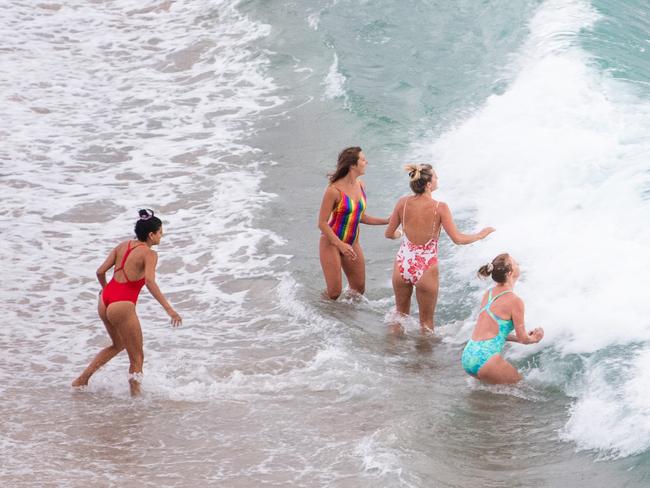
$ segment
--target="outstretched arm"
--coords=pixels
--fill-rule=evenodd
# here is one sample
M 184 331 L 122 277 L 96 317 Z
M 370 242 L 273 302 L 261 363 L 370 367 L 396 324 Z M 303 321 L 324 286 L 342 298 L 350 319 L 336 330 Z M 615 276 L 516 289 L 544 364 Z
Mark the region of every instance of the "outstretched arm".
M 116 252 L 116 248 L 113 248 L 105 260 L 96 271 L 96 275 L 99 282 L 103 290 L 107 283 L 106 276 L 107 271 L 115 265 L 117 253 Z
M 464 234 L 459 231 L 453 219 L 450 209 L 446 203 L 440 202 L 438 210 L 441 217 L 441 222 L 444 229 L 454 243 L 460 245 L 470 244 L 484 238 L 491 233 L 495 231 L 495 229 L 491 227 L 487 227 L 475 234 Z
M 360 222 L 367 225 L 384 225 L 388 224 L 389 220 L 388 218 L 384 218 L 374 217 L 364 213 L 361 218 Z M 360 183 L 365 193 L 365 183 L 361 182 Z
M 364 214 L 361 219 L 361 223 L 368 225 L 385 225 L 389 223 L 389 219 L 388 218 L 384 218 L 374 217 L 364 213 Z
M 338 249 L 340 253 L 346 255 L 352 259 L 356 259 L 356 253 L 353 249 L 352 246 L 341 241 L 328 224 L 328 219 L 337 203 L 338 191 L 330 185 L 326 190 L 322 200 L 318 218 L 318 227 L 323 235 L 328 239 L 328 241 Z
M 506 338 L 507 341 L 516 342 L 523 344 L 531 344 L 539 342 L 543 337 L 543 328 L 537 328 L 529 332 L 526 332 L 524 321 L 524 302 L 518 297 L 516 297 L 512 313 L 512 317 L 514 325 L 515 332 L 510 334 Z
M 154 298 L 160 303 L 171 318 L 171 322 L 174 327 L 178 326 L 182 324 L 182 320 L 180 316 L 171 306 L 159 288 L 155 280 L 155 272 L 158 256 L 156 252 L 151 250 L 145 255 L 145 285 Z

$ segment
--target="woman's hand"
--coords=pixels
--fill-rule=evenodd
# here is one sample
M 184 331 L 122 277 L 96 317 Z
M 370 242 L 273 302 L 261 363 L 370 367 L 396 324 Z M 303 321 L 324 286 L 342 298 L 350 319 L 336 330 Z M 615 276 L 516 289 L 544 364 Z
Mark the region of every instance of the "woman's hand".
M 351 245 L 347 244 L 348 243 L 341 242 L 337 247 L 340 253 L 344 256 L 349 258 L 355 261 L 357 257 L 356 253 Z
M 495 228 L 491 227 L 487 227 L 483 229 L 478 233 L 479 239 L 483 239 L 496 230 Z
M 544 333 L 543 328 L 539 327 L 541 328 L 536 328 L 533 330 L 529 332 L 530 340 L 531 338 L 531 343 L 536 343 L 540 342 L 544 335 Z
M 168 309 L 167 312 L 171 319 L 171 323 L 173 327 L 176 327 L 182 325 L 182 319 L 180 315 L 173 309 Z

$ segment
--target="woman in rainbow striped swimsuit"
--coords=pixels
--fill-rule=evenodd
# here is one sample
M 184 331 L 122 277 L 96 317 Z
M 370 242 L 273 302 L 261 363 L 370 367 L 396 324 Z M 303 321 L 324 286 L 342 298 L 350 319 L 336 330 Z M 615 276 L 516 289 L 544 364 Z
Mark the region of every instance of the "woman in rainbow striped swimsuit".
M 327 286 L 326 295 L 333 301 L 340 296 L 342 289 L 342 269 L 348 280 L 349 288 L 362 295 L 365 290 L 365 262 L 363 252 L 359 243 L 359 224 L 376 225 L 387 225 L 388 218 L 371 217 L 365 213 L 367 204 L 364 184 L 357 179 L 364 174 L 368 162 L 360 147 L 348 147 L 339 154 L 336 170 L 329 177 L 330 182 L 324 194 L 319 214 L 318 226 L 321 231 L 319 247 L 320 260 Z

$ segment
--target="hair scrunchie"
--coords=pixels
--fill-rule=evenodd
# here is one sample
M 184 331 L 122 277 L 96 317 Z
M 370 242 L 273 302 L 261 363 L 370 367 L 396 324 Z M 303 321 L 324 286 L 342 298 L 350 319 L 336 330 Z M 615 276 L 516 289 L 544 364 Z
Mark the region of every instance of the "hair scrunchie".
M 422 166 L 418 164 L 409 164 L 404 166 L 405 171 L 409 172 L 409 176 L 411 181 L 418 180 L 420 179 Z

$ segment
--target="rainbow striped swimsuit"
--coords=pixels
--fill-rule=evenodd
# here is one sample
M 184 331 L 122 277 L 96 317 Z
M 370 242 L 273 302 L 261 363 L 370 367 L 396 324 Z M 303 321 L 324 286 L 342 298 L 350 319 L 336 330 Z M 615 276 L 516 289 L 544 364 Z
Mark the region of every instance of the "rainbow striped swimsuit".
M 341 199 L 331 215 L 328 224 L 340 240 L 351 245 L 355 242 L 358 236 L 359 224 L 367 206 L 366 199 L 366 195 L 362 185 L 361 187 L 362 197 L 359 201 L 354 201 L 340 189 Z

